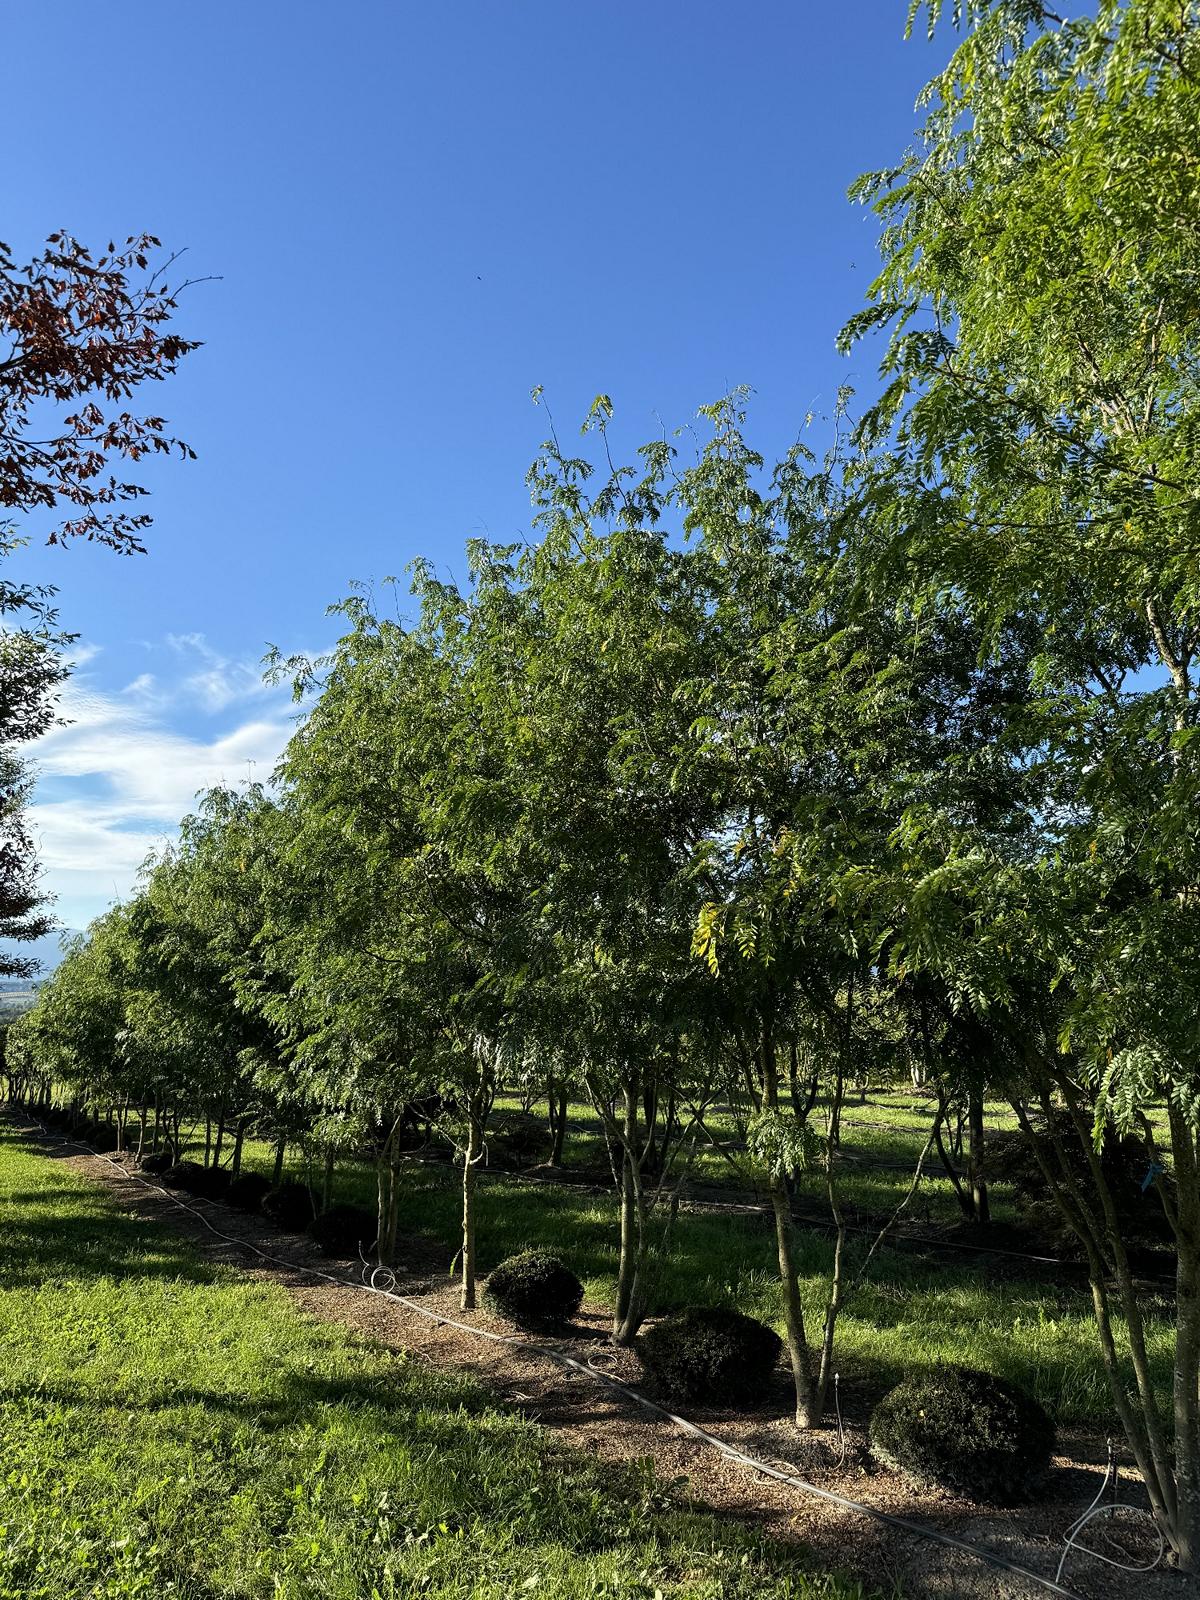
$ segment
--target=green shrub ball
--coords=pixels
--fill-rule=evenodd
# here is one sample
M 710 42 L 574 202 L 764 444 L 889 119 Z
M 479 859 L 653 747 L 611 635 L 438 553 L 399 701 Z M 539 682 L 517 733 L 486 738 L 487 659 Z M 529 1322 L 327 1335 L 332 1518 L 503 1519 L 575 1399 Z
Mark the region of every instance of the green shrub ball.
M 733 1403 L 760 1400 L 769 1388 L 782 1345 L 779 1336 L 769 1327 L 728 1307 L 696 1307 L 674 1314 L 647 1328 L 637 1344 L 639 1358 L 666 1394 L 679 1400 Z
M 231 1181 L 225 1196 L 226 1203 L 232 1207 L 249 1212 L 256 1212 L 260 1209 L 262 1201 L 272 1187 L 269 1181 L 261 1174 L 250 1172 L 240 1175 Z
M 543 1250 L 529 1250 L 502 1261 L 487 1278 L 484 1294 L 485 1303 L 520 1326 L 535 1329 L 556 1327 L 568 1322 L 578 1310 L 583 1298 L 583 1285 L 558 1256 Z
M 365 1255 L 373 1247 L 377 1233 L 377 1216 L 363 1207 L 349 1204 L 338 1204 L 330 1208 L 312 1221 L 307 1230 L 323 1254 L 330 1257 L 353 1258 L 361 1252 Z
M 270 1190 L 261 1200 L 261 1211 L 276 1227 L 286 1232 L 303 1233 L 313 1221 L 315 1213 L 310 1193 L 306 1185 L 293 1182 L 286 1182 Z
M 1048 1468 L 1054 1444 L 1054 1425 L 1038 1401 L 1019 1387 L 993 1375 L 965 1368 L 946 1367 L 911 1376 L 886 1395 L 872 1414 L 868 1434 L 872 1451 L 881 1462 L 910 1476 L 983 1503 L 1010 1505 L 1028 1500 Z

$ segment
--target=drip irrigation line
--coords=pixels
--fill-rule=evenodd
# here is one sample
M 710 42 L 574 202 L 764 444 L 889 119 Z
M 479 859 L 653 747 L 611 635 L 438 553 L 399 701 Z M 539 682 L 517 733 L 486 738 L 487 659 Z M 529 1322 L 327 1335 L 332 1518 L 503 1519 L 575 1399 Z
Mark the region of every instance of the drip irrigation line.
M 1014 1250 L 994 1245 L 972 1243 L 958 1240 L 914 1237 L 889 1233 L 882 1242 L 882 1248 L 907 1251 L 936 1261 L 938 1251 L 951 1250 L 984 1258 L 999 1257 L 1046 1266 L 1050 1266 L 1081 1274 L 1087 1272 L 1084 1262 L 1061 1257 Z M 597 1195 L 612 1195 L 611 1186 L 579 1182 L 566 1178 L 542 1177 L 530 1174 L 484 1170 L 479 1175 L 481 1179 L 544 1186 Z M 691 1199 L 679 1201 L 679 1210 L 698 1214 L 723 1213 L 772 1217 L 771 1209 L 764 1203 Z M 803 1226 L 834 1231 L 837 1225 L 829 1218 L 816 1217 L 792 1210 L 793 1220 Z M 1175 1280 L 1170 1275 L 1148 1275 L 1139 1276 L 1139 1283 L 1161 1287 L 1173 1287 Z M 845 1224 L 845 1232 L 871 1238 L 878 1236 L 879 1227 Z M 1086 1292 L 1083 1288 L 1064 1284 L 1079 1293 Z
M 884 1248 L 905 1249 L 925 1253 L 947 1249 L 983 1256 L 1000 1256 L 1047 1266 L 1082 1269 L 1082 1264 L 1063 1258 L 953 1240 L 906 1238 L 902 1235 L 891 1235 L 884 1240 Z M 569 1179 L 542 1177 L 508 1172 L 479 1174 L 486 1179 L 541 1185 L 595 1194 L 611 1194 L 612 1190 L 601 1185 L 577 1183 Z M 680 1200 L 679 1210 L 701 1213 L 722 1212 L 770 1217 L 771 1209 L 763 1203 L 707 1200 Z M 793 1212 L 794 1220 L 806 1227 L 835 1228 L 833 1221 Z M 847 1224 L 845 1231 L 875 1238 L 878 1228 Z
M 349 1278 L 269 1253 L 245 1239 L 220 1231 L 198 1208 L 179 1198 L 164 1186 L 131 1172 L 105 1152 L 96 1151 L 78 1141 L 63 1139 L 38 1122 L 45 1135 L 105 1161 L 124 1178 L 156 1192 L 196 1218 L 215 1237 L 271 1263 L 346 1288 L 357 1288 L 395 1302 L 430 1322 L 541 1357 L 615 1391 L 640 1408 L 667 1421 L 736 1464 L 826 1502 L 916 1536 L 1018 1576 L 1065 1600 L 1083 1600 L 1076 1592 L 997 1553 L 941 1531 L 883 1511 L 817 1485 L 738 1449 L 686 1418 L 669 1410 L 603 1370 L 558 1348 L 467 1324 L 433 1311 L 383 1284 L 397 1281 L 390 1268 L 372 1267 L 359 1285 Z
M 1149 1572 L 1157 1567 L 1165 1556 L 1166 1542 L 1162 1531 L 1155 1522 L 1154 1529 L 1158 1542 L 1158 1550 L 1149 1562 L 1137 1563 L 1127 1560 L 1129 1552 L 1108 1537 L 1105 1541 L 1127 1558 L 1120 1559 L 1088 1545 L 1082 1545 L 1077 1542 L 1080 1532 L 1093 1520 L 1122 1510 L 1148 1517 L 1153 1516 L 1146 1508 L 1115 1500 L 1116 1485 L 1114 1448 L 1111 1438 L 1108 1442 L 1108 1459 L 1103 1481 L 1088 1508 L 1066 1529 L 1064 1546 L 1055 1576 L 1056 1581 L 1061 1579 L 1067 1559 L 1073 1549 L 1098 1561 L 1125 1571 L 1135 1573 Z M 1111 1481 L 1115 1498 L 1107 1504 L 1100 1503 Z

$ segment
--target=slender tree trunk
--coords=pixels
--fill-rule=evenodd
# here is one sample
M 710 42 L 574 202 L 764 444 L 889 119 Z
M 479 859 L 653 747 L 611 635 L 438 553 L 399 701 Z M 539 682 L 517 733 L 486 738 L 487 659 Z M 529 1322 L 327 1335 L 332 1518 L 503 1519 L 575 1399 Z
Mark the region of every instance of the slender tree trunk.
M 640 1302 L 644 1260 L 644 1228 L 641 1213 L 641 1187 L 638 1166 L 638 1133 L 639 1073 L 633 1072 L 626 1077 L 622 1095 L 621 1156 L 620 1250 L 617 1289 L 611 1336 L 614 1344 L 631 1345 L 641 1325 L 644 1313 Z
M 276 1140 L 272 1177 L 272 1183 L 276 1188 L 282 1183 L 286 1145 L 286 1139 L 281 1136 Z
M 138 1142 L 135 1158 L 139 1163 L 143 1156 L 146 1142 L 148 1113 L 146 1103 L 142 1102 L 139 1107 L 139 1127 Z
M 646 1130 L 644 1146 L 639 1159 L 639 1165 L 642 1172 L 653 1174 L 659 1170 L 658 1126 L 659 1100 L 657 1083 L 651 1078 L 643 1075 L 643 1104 Z
M 835 1157 L 845 1092 L 845 1073 L 839 1066 L 830 1111 L 825 1167 L 826 1193 L 836 1232 L 833 1267 L 823 1326 L 819 1370 L 813 1394 L 811 1426 L 820 1421 L 824 1413 L 829 1382 L 832 1375 L 835 1331 L 845 1292 L 844 1263 L 847 1229 L 835 1177 Z M 847 1000 L 846 1058 L 848 1062 L 852 1019 L 852 986 Z
M 398 1115 L 393 1120 L 382 1146 L 377 1164 L 377 1229 L 376 1256 L 381 1265 L 393 1265 L 395 1260 L 398 1214 L 398 1142 L 401 1120 Z
M 1169 1511 L 1173 1519 L 1177 1513 L 1175 1480 L 1171 1468 L 1171 1455 L 1159 1407 L 1146 1346 L 1141 1297 L 1137 1293 L 1112 1195 L 1093 1143 L 1091 1121 L 1080 1110 L 1074 1085 L 1060 1074 L 1059 1085 L 1090 1169 L 1094 1188 L 1100 1199 L 1105 1237 L 1127 1327 L 1127 1333 L 1139 1398 L 1154 1459 Z M 1044 1109 L 1049 1117 L 1049 1103 L 1044 1103 Z
M 1042 1089 L 1041 1100 L 1055 1157 L 1053 1165 L 1034 1131 L 1025 1108 L 1017 1098 L 1010 1101 L 1039 1168 L 1062 1213 L 1085 1249 L 1101 1352 L 1114 1404 L 1147 1490 L 1155 1519 L 1173 1548 L 1176 1542 L 1177 1502 L 1174 1479 L 1162 1445 L 1161 1425 L 1154 1397 L 1131 1392 L 1116 1341 L 1108 1284 L 1112 1266 L 1105 1253 L 1107 1230 L 1096 1225 L 1093 1203 L 1081 1192 L 1065 1148 L 1055 1131 L 1048 1094 Z
M 984 1151 L 985 1141 L 984 1118 L 984 1100 L 982 1088 L 975 1088 L 970 1091 L 968 1106 L 968 1179 L 970 1184 L 973 1218 L 974 1222 L 982 1228 L 990 1225 L 990 1206 L 987 1184 L 984 1175 Z
M 784 1303 L 785 1339 L 793 1376 L 796 1402 L 795 1416 L 797 1427 L 807 1428 L 815 1424 L 815 1395 L 795 1258 L 794 1230 L 791 1212 L 791 1200 L 781 1175 L 772 1174 L 769 1189 L 775 1220 L 778 1263 Z
M 321 1197 L 321 1212 L 328 1210 L 331 1202 L 335 1160 L 335 1150 L 331 1145 L 326 1148 L 323 1170 Z
M 1178 1495 L 1176 1553 L 1182 1571 L 1200 1571 L 1200 1150 L 1191 1129 L 1176 1107 L 1170 1107 L 1169 1114 L 1176 1183 L 1176 1216 L 1172 1218 L 1177 1244 L 1176 1295 L 1176 1340 L 1172 1398 Z
M 205 1125 L 205 1144 L 204 1165 L 206 1168 L 210 1165 L 212 1148 L 212 1137 L 213 1127 L 211 1118 L 206 1118 Z
M 392 1222 L 394 1208 L 393 1197 L 393 1175 L 386 1143 L 376 1164 L 377 1196 L 377 1227 L 376 1254 L 379 1265 L 390 1265 L 392 1260 L 391 1246 L 393 1233 Z
M 565 1090 L 556 1097 L 551 1096 L 552 1146 L 550 1161 L 552 1166 L 559 1167 L 563 1166 L 563 1160 L 568 1111 L 568 1096 Z
M 1188 1573 L 1200 1572 L 1200 1293 L 1200 1255 L 1192 1245 L 1179 1248 L 1176 1278 L 1177 1306 L 1176 1326 L 1177 1336 L 1173 1378 L 1173 1403 L 1178 1497 L 1176 1551 L 1180 1569 Z
M 818 1420 L 810 1351 L 808 1345 L 795 1256 L 794 1226 L 791 1209 L 791 1199 L 785 1175 L 781 1170 L 772 1170 L 769 1191 L 775 1222 L 777 1257 L 783 1297 L 786 1345 L 794 1381 L 797 1427 L 808 1428 Z M 764 1018 L 759 1048 L 760 1102 L 763 1111 L 775 1114 L 779 1107 L 778 1074 L 774 1037 L 769 1018 Z
M 482 1125 L 473 1100 L 468 1109 L 468 1142 L 463 1158 L 462 1191 L 462 1227 L 460 1307 L 464 1310 L 473 1310 L 476 1306 L 476 1222 L 475 1209 L 476 1187 L 476 1167 L 482 1153 Z
M 934 1143 L 944 1170 L 952 1186 L 959 1206 L 966 1221 L 973 1222 L 976 1216 L 974 1203 L 971 1195 L 963 1184 L 958 1170 L 955 1166 L 951 1154 L 947 1151 L 942 1132 L 942 1125 L 946 1112 L 946 1102 L 944 1096 L 939 1095 L 938 1109 L 935 1114 Z
M 231 1162 L 231 1174 L 234 1179 L 240 1176 L 245 1129 L 245 1123 L 243 1119 L 239 1119 L 236 1124 L 235 1131 L 235 1137 Z

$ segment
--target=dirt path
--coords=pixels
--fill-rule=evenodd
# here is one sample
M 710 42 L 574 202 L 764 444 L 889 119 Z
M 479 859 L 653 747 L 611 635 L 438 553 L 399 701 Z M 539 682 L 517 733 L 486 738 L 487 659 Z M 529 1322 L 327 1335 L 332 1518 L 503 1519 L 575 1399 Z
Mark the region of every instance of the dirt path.
M 105 1189 L 126 1209 L 163 1222 L 254 1279 L 279 1283 L 306 1314 L 344 1324 L 366 1337 L 413 1353 L 433 1366 L 468 1372 L 507 1404 L 554 1430 L 574 1447 L 604 1459 L 652 1458 L 662 1479 L 707 1508 L 753 1523 L 774 1537 L 802 1542 L 822 1566 L 852 1573 L 878 1589 L 930 1600 L 979 1600 L 1046 1595 L 1047 1589 L 926 1539 L 841 1508 L 740 1466 L 608 1387 L 567 1369 L 536 1350 L 493 1342 L 421 1315 L 420 1311 L 363 1291 L 347 1263 L 328 1262 L 304 1236 L 281 1234 L 259 1219 L 208 1202 L 187 1201 L 238 1244 L 220 1241 L 166 1193 L 135 1181 L 111 1161 L 30 1129 L 49 1154 Z M 789 1396 L 782 1377 L 777 1392 L 753 1414 L 691 1407 L 690 1419 L 732 1446 L 860 1503 L 974 1543 L 1037 1573 L 1054 1576 L 1065 1528 L 1095 1494 L 1103 1474 L 1104 1440 L 1066 1432 L 1037 1506 L 999 1512 L 910 1484 L 898 1475 L 875 1471 L 866 1452 L 865 1415 L 846 1414 L 843 1439 L 833 1429 L 800 1436 L 789 1423 Z M 1073 1554 L 1062 1582 L 1084 1600 L 1182 1600 L 1194 1590 L 1172 1572 L 1132 1575 Z M 515 1330 L 484 1310 L 463 1314 L 446 1282 L 446 1261 L 427 1252 L 410 1254 L 397 1274 L 397 1292 L 415 1301 L 425 1312 L 507 1335 Z M 605 1312 L 587 1305 L 578 1319 L 579 1336 L 553 1345 L 652 1395 L 634 1354 L 607 1346 Z M 1124 1472 L 1120 1499 L 1143 1500 L 1135 1476 Z M 248 1253 L 243 1243 L 285 1258 L 294 1265 L 271 1265 Z M 330 1284 L 311 1275 L 315 1269 L 347 1280 Z M 1148 1549 L 1138 1520 L 1135 1550 Z

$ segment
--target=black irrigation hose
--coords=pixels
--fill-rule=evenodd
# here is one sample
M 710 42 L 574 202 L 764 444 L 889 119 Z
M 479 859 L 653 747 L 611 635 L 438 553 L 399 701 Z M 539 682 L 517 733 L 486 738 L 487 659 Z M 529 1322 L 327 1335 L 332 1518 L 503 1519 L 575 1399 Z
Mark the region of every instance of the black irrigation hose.
M 372 1281 L 382 1271 L 376 1267 L 361 1285 L 352 1280 L 275 1255 L 215 1227 L 202 1212 L 164 1187 L 132 1173 L 111 1157 L 74 1140 L 63 1139 L 34 1118 L 30 1118 L 47 1136 L 107 1162 L 123 1177 L 155 1191 L 192 1216 L 218 1238 L 274 1264 L 324 1280 L 341 1287 L 355 1288 L 394 1301 L 429 1321 L 493 1342 L 524 1350 L 586 1376 L 615 1391 L 651 1414 L 657 1415 L 738 1464 L 832 1504 L 941 1545 L 1021 1577 L 1066 1600 L 1083 1600 L 1077 1593 L 990 1550 L 867 1505 L 818 1486 L 737 1449 L 683 1417 L 672 1412 L 607 1373 L 556 1348 L 466 1324 L 431 1311 L 412 1300 Z
M 1013 1250 L 994 1245 L 972 1243 L 959 1240 L 909 1237 L 902 1234 L 890 1234 L 882 1240 L 883 1248 L 906 1251 L 937 1263 L 939 1251 L 951 1250 L 984 1258 L 1001 1257 L 1081 1274 L 1086 1272 L 1086 1264 L 1069 1258 Z M 483 1179 L 540 1185 L 599 1195 L 612 1195 L 612 1186 L 575 1181 L 564 1177 L 550 1177 L 486 1169 L 478 1175 Z M 772 1217 L 770 1206 L 750 1201 L 680 1200 L 679 1210 L 698 1214 L 721 1213 Z M 834 1231 L 837 1225 L 830 1219 L 793 1211 L 793 1219 L 802 1226 Z M 1144 1284 L 1169 1288 L 1174 1286 L 1174 1278 L 1167 1275 L 1144 1275 L 1138 1281 Z M 879 1226 L 846 1224 L 846 1232 L 870 1238 L 878 1237 Z M 1076 1293 L 1086 1292 L 1083 1286 L 1068 1285 Z
M 999 1247 L 952 1240 L 906 1238 L 902 1235 L 891 1235 L 883 1240 L 884 1248 L 904 1249 L 936 1259 L 935 1252 L 948 1249 L 985 1257 L 1000 1256 L 1042 1265 L 1082 1271 L 1082 1264 L 1061 1257 L 1009 1250 Z M 602 1185 L 575 1182 L 568 1178 L 556 1178 L 506 1172 L 484 1172 L 479 1175 L 485 1179 L 540 1185 L 599 1195 L 610 1195 L 612 1190 Z M 679 1210 L 698 1214 L 723 1213 L 768 1217 L 772 1216 L 771 1208 L 762 1203 L 707 1200 L 680 1200 Z M 806 1227 L 833 1229 L 837 1226 L 832 1220 L 793 1212 L 794 1220 Z M 879 1228 L 847 1224 L 845 1231 L 873 1238 L 879 1233 Z M 1169 1283 L 1174 1280 L 1164 1278 L 1146 1281 Z

